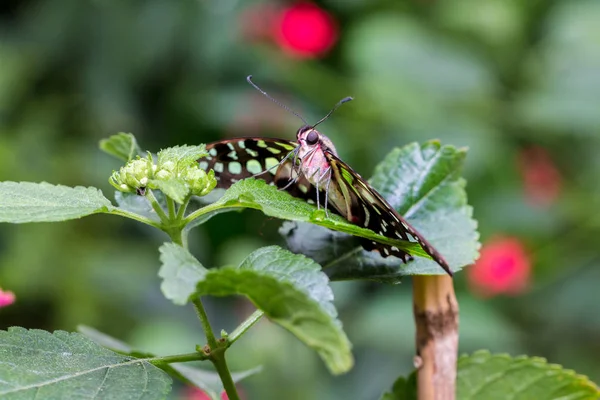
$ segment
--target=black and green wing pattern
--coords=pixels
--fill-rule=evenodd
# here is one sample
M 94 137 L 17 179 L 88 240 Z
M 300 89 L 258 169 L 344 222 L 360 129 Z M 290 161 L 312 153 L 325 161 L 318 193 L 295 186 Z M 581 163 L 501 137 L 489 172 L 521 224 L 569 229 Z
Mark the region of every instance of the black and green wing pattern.
M 331 167 L 333 175 L 331 184 L 339 185 L 339 193 L 343 194 L 346 204 L 346 210 L 336 210 L 349 221 L 355 224 L 369 229 L 383 236 L 394 239 L 410 240 L 409 236 L 421 245 L 424 251 L 428 254 L 451 276 L 452 272 L 443 256 L 414 228 L 373 188 L 362 177 L 330 151 L 324 151 Z M 412 259 L 411 255 L 394 246 L 383 244 L 366 239 L 361 239 L 362 246 L 367 250 L 377 250 L 383 257 L 394 256 L 399 258 L 406 262 Z M 336 205 L 330 203 L 332 207 Z

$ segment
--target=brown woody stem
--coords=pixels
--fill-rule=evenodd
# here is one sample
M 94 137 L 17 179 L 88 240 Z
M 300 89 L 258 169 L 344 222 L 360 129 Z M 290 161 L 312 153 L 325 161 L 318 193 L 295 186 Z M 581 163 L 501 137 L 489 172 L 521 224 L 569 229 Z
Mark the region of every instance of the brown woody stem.
M 450 400 L 455 399 L 456 368 L 458 349 L 458 305 L 453 286 L 453 280 L 448 276 L 432 276 L 422 275 L 413 277 L 413 294 L 414 314 L 416 325 L 416 339 L 417 355 L 415 359 L 415 366 L 418 370 L 417 374 L 418 400 Z

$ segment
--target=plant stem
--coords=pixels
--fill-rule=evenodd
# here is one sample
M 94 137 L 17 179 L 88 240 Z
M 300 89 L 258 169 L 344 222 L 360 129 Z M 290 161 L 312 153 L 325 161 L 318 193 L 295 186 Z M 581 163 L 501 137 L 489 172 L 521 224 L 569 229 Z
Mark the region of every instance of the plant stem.
M 239 400 L 239 396 L 232 377 L 227 365 L 225 358 L 226 347 L 218 344 L 209 322 L 206 312 L 200 298 L 197 298 L 192 301 L 203 326 L 210 351 L 208 357 L 214 365 L 219 375 L 229 399 L 232 400 Z
M 179 222 L 180 220 L 181 222 L 183 218 L 188 205 L 192 195 L 190 193 L 184 200 L 183 204 L 181 204 L 178 211 L 175 219 Z
M 210 347 L 211 351 L 217 350 L 218 345 L 216 339 L 209 321 L 205 310 L 200 298 L 198 297 L 193 300 L 192 302 L 196 310 L 196 312 L 200 320 L 204 330 L 208 344 Z
M 255 312 L 244 321 L 229 335 L 228 340 L 229 345 L 232 345 L 236 341 L 251 327 L 257 322 L 259 321 L 264 314 L 264 312 L 260 310 L 256 310 Z
M 162 208 L 158 202 L 151 189 L 147 189 L 146 194 L 146 196 L 150 202 L 152 207 L 154 210 L 158 215 L 163 223 L 165 223 L 169 221 L 169 219 Z
M 240 400 L 232 377 L 229 371 L 225 357 L 225 349 L 220 349 L 222 350 L 218 352 L 212 357 L 212 361 L 221 379 L 224 388 L 229 400 Z
M 414 316 L 416 324 L 416 337 L 417 355 L 415 359 L 415 366 L 418 370 L 417 383 L 419 400 L 455 399 L 456 368 L 458 349 L 458 305 L 454 291 L 452 278 L 444 275 L 415 275 L 413 279 L 413 298 Z
M 199 352 L 192 353 L 177 355 L 168 356 L 160 357 L 154 357 L 145 360 L 155 365 L 167 364 L 180 362 L 199 361 L 207 360 L 208 358 L 207 356 Z
M 169 220 L 171 220 L 171 221 L 175 219 L 175 204 L 174 200 L 167 196 L 167 200 L 166 198 L 169 216 Z
M 114 208 L 107 212 L 113 215 L 117 215 L 129 218 L 137 221 L 154 227 L 158 229 L 162 229 L 161 224 L 157 222 L 145 217 L 125 210 L 117 208 Z

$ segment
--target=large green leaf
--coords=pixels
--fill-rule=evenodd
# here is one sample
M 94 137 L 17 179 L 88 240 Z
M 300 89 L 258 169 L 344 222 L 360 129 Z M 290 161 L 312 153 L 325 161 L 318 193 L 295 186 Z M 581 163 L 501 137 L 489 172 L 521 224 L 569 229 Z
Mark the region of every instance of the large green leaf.
M 597 386 L 586 377 L 578 374 L 571 370 L 567 370 L 556 364 L 548 364 L 544 358 L 522 356 L 513 358 L 505 354 L 491 354 L 487 351 L 478 351 L 471 355 L 464 355 L 459 358 L 457 366 L 457 400 L 502 400 L 506 399 L 521 400 L 537 399 L 552 400 L 597 400 L 600 396 L 600 391 Z M 401 377 L 395 382 L 391 391 L 384 394 L 380 400 L 417 400 L 416 371 L 407 378 Z
M 243 295 L 247 297 L 273 321 L 290 331 L 306 344 L 317 351 L 333 373 L 342 373 L 348 371 L 353 363 L 349 342 L 337 318 L 337 313 L 332 303 L 333 295 L 328 283 L 328 278 L 321 270 L 320 266 L 310 259 L 291 253 L 276 246 L 262 248 L 252 253 L 236 268 L 225 268 L 206 270 L 191 254 L 181 247 L 173 244 L 166 244 L 161 247 L 161 259 L 163 264 L 159 273 L 163 280 L 162 288 L 167 297 L 180 305 L 192 296 L 203 295 L 223 296 L 234 295 Z
M 70 187 L 45 183 L 19 182 L 0 182 L 0 222 L 18 223 L 63 221 L 78 218 L 97 213 L 106 212 L 113 208 L 109 200 L 105 198 L 100 190 L 92 187 Z
M 0 397 L 8 399 L 83 399 L 111 398 L 162 399 L 170 392 L 171 380 L 164 372 L 146 361 L 118 354 L 100 346 L 80 334 L 61 331 L 51 333 L 39 330 L 28 330 L 21 328 L 11 328 L 7 331 L 0 331 L 0 365 L 4 366 L 0 371 Z
M 439 142 L 431 141 L 419 146 L 415 143 L 393 150 L 377 167 L 370 183 L 400 212 L 447 260 L 454 272 L 477 259 L 479 245 L 475 222 L 472 218 L 472 209 L 467 203 L 464 180 L 459 176 L 467 151 L 448 146 L 441 146 Z M 430 259 L 418 258 L 406 264 L 393 257 L 382 258 L 378 253 L 363 251 L 355 239 L 304 224 L 287 224 L 283 225 L 281 231 L 292 251 L 308 255 L 324 266 L 332 279 L 375 279 L 395 282 L 405 275 L 422 274 L 444 274 L 442 268 Z
M 231 186 L 218 201 L 198 211 L 199 215 L 192 214 L 188 220 L 198 217 L 204 222 L 211 217 L 226 210 L 232 210 L 242 208 L 250 208 L 259 210 L 268 216 L 300 222 L 308 222 L 338 231 L 362 237 L 401 248 L 414 255 L 425 257 L 429 257 L 422 249 L 419 244 L 406 241 L 391 239 L 364 228 L 352 224 L 338 215 L 331 213 L 327 216 L 325 212 L 302 200 L 293 197 L 288 193 L 268 184 L 261 180 L 245 179 Z
M 527 357 L 523 356 L 514 358 L 504 354 L 493 355 L 486 351 L 478 351 L 471 355 L 461 356 L 458 361 L 457 392 L 459 400 L 482 399 L 507 399 L 524 400 L 528 399 L 561 400 L 595 400 L 600 398 L 600 389 L 586 377 L 578 374 L 571 370 L 567 370 L 556 364 L 548 364 L 545 359 L 537 357 Z
M 220 395 L 224 389 L 223 385 L 219 376 L 215 371 L 197 368 L 183 363 L 173 363 L 164 368 L 166 372 L 171 374 L 171 375 L 183 380 L 187 383 L 192 384 L 200 388 L 212 399 L 217 400 L 221 399 Z M 135 350 L 125 342 L 110 336 L 91 327 L 81 325 L 77 327 L 80 332 L 95 342 L 103 346 L 123 354 L 127 354 L 136 357 L 156 357 L 149 353 Z M 238 382 L 250 376 L 261 372 L 262 367 L 258 366 L 249 370 L 231 373 L 234 382 Z

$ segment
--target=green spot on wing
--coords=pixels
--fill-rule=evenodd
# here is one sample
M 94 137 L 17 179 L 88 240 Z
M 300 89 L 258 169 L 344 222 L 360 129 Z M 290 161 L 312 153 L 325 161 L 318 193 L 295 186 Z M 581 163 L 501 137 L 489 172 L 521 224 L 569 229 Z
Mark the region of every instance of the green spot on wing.
M 256 151 L 252 149 L 246 149 L 246 152 L 252 156 L 253 157 L 258 157 L 259 155 L 260 154 Z
M 278 163 L 279 165 L 279 160 L 273 157 L 270 157 L 265 159 L 265 163 L 266 169 L 274 168 Z
M 241 174 L 242 170 L 242 165 L 238 162 L 230 162 L 228 166 L 229 172 L 236 175 Z
M 255 174 L 262 172 L 262 167 L 260 163 L 256 160 L 252 159 L 253 160 L 249 160 L 246 165 L 246 168 L 250 173 Z

